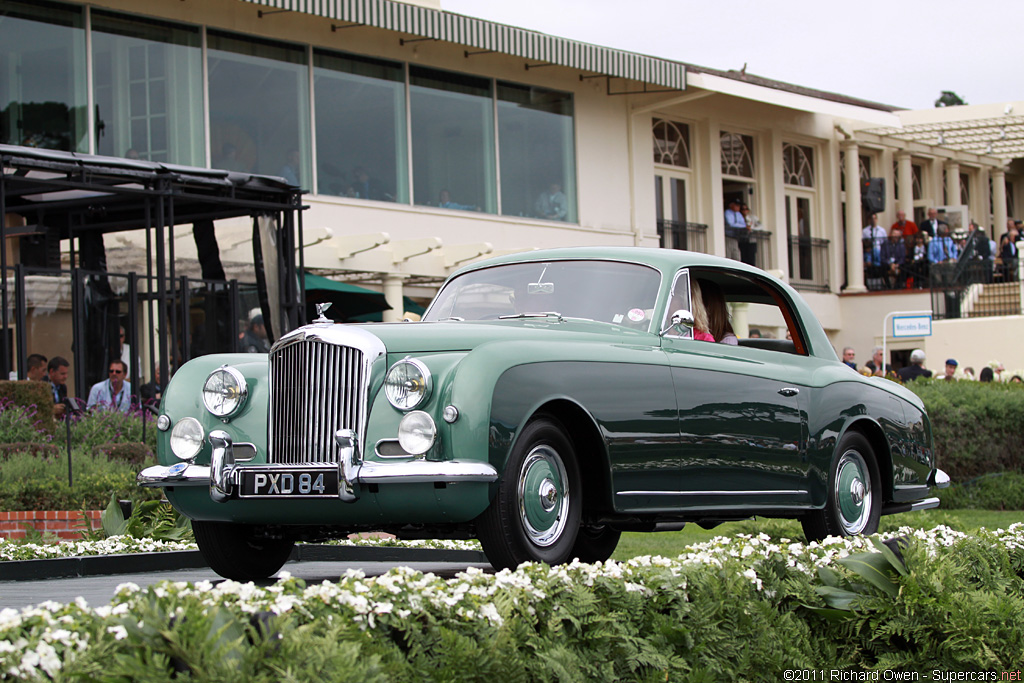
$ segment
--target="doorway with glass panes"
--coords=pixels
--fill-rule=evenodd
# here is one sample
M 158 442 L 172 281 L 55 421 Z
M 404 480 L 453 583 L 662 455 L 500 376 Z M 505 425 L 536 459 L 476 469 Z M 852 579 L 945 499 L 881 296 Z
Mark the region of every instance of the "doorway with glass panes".
M 688 173 L 666 171 L 655 173 L 655 196 L 657 224 L 661 248 L 688 250 L 706 253 L 706 226 L 688 222 L 688 207 L 692 206 L 691 181 Z

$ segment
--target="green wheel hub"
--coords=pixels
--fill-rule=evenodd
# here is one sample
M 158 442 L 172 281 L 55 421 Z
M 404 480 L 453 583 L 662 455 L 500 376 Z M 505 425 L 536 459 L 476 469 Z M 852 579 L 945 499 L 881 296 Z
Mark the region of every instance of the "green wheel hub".
M 569 498 L 566 488 L 567 475 L 560 456 L 554 448 L 546 444 L 541 444 L 533 448 L 524 460 L 519 473 L 517 492 L 519 511 L 524 530 L 533 544 L 543 547 L 550 546 L 561 538 L 566 526 Z

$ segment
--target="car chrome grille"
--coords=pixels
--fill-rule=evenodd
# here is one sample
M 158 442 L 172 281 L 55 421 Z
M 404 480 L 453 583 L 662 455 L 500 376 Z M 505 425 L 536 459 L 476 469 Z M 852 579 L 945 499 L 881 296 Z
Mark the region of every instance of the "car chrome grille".
M 363 353 L 358 349 L 317 340 L 306 339 L 275 349 L 270 356 L 270 417 L 268 462 L 283 464 L 336 463 L 338 449 L 333 435 L 340 429 L 359 430 L 364 417 L 364 374 Z

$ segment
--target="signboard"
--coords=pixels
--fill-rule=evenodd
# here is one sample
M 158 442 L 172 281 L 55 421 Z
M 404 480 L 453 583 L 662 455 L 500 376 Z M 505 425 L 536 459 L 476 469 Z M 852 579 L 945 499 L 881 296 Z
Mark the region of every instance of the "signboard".
M 893 319 L 893 329 L 892 336 L 897 338 L 904 337 L 914 337 L 931 336 L 932 332 L 932 319 L 931 315 L 914 315 L 910 316 L 895 316 Z

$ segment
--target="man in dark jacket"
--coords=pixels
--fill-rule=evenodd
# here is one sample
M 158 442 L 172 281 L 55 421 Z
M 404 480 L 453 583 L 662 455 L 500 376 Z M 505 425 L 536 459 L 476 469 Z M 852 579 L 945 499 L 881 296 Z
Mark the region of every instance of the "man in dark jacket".
M 910 360 L 910 365 L 899 370 L 898 375 L 899 379 L 905 383 L 916 379 L 919 377 L 924 377 L 928 378 L 932 377 L 932 371 L 923 368 L 923 364 L 925 360 L 925 355 L 922 349 L 916 349 L 911 353 Z

